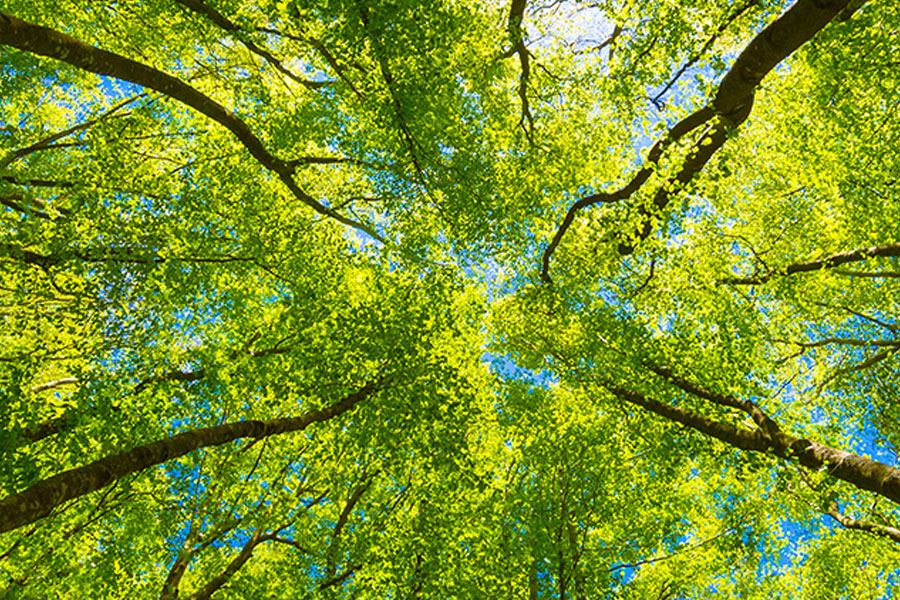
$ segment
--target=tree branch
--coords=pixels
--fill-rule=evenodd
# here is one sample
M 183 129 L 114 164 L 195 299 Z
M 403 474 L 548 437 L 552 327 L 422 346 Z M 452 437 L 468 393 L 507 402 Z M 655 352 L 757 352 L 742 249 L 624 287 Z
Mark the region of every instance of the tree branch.
M 259 46 L 247 37 L 244 31 L 220 13 L 200 0 L 174 0 L 188 9 L 203 16 L 220 28 L 232 34 L 251 52 L 262 58 L 279 72 L 310 90 L 316 90 L 331 83 L 327 82 L 310 81 L 299 76 L 288 69 L 269 51 Z
M 72 385 L 78 383 L 79 379 L 76 377 L 65 377 L 59 379 L 32 386 L 31 392 L 35 393 L 67 385 Z
M 717 149 L 724 144 L 728 130 L 735 129 L 747 119 L 752 109 L 754 91 L 763 78 L 778 64 L 822 29 L 848 4 L 850 0 L 798 0 L 795 4 L 751 40 L 725 75 L 719 85 L 711 106 L 700 109 L 684 120 L 703 114 L 704 118 L 682 134 L 686 133 L 716 116 L 717 120 L 690 152 L 677 175 L 663 183 L 657 191 L 650 207 L 640 207 L 641 222 L 634 232 L 619 244 L 618 251 L 624 255 L 631 254 L 636 244 L 649 236 L 654 218 L 668 203 L 672 195 L 676 193 L 702 169 Z M 549 262 L 551 255 L 570 226 L 577 211 L 598 202 L 617 202 L 628 198 L 642 186 L 653 170 L 640 177 L 649 167 L 644 167 L 627 187 L 611 194 L 597 194 L 595 201 L 587 202 L 583 199 L 573 204 L 543 256 L 541 274 L 543 281 L 549 282 Z M 674 128 L 657 141 L 658 145 L 680 137 L 673 135 Z M 657 163 L 648 156 L 648 163 Z
M 836 501 L 831 501 L 827 506 L 826 513 L 842 526 L 848 529 L 863 531 L 874 535 L 891 539 L 892 541 L 900 543 L 900 529 L 880 524 L 867 521 L 854 519 L 840 512 L 839 507 Z
M 227 583 L 234 575 L 252 556 L 253 550 L 259 545 L 270 539 L 271 534 L 262 535 L 262 529 L 257 529 L 243 546 L 236 557 L 226 565 L 224 569 L 199 590 L 188 596 L 183 600 L 209 600 L 210 596 Z
M 520 72 L 519 83 L 517 92 L 521 103 L 521 117 L 518 125 L 524 130 L 530 143 L 534 144 L 534 120 L 530 108 L 528 96 L 528 83 L 531 71 L 530 62 L 530 53 L 525 45 L 523 28 L 524 12 L 527 5 L 527 0 L 512 0 L 509 12 L 507 30 L 512 47 L 505 55 L 510 56 L 516 53 L 520 62 Z
M 277 175 L 296 198 L 317 212 L 363 232 L 385 244 L 384 239 L 369 226 L 346 217 L 323 205 L 303 191 L 293 179 L 291 170 L 287 162 L 272 155 L 248 126 L 231 111 L 180 80 L 146 65 L 113 53 L 90 46 L 70 36 L 45 27 L 29 23 L 0 12 L 0 44 L 11 46 L 19 49 L 65 62 L 86 71 L 127 81 L 158 91 L 194 109 L 228 129 L 263 167 Z
M 773 275 L 787 276 L 797 273 L 812 272 L 825 269 L 830 269 L 844 264 L 862 261 L 874 257 L 900 257 L 900 243 L 892 243 L 883 245 L 868 247 L 835 254 L 820 259 L 804 262 L 793 263 L 776 271 L 766 273 L 752 277 L 737 277 L 720 279 L 716 283 L 728 285 L 759 285 L 768 282 Z
M 674 75 L 663 88 L 651 101 L 657 108 L 661 108 L 661 99 L 687 70 L 699 61 L 702 57 L 731 24 L 751 8 L 759 4 L 759 0 L 750 0 L 730 14 L 723 23 L 720 24 L 715 31 L 697 53 L 692 56 Z
M 417 174 L 424 185 L 424 173 L 417 157 L 417 151 L 418 145 L 410 129 L 397 93 L 395 89 L 393 73 L 387 60 L 380 40 L 372 30 L 369 12 L 364 3 L 356 0 L 364 30 L 372 45 L 381 73 L 389 94 L 401 134 L 406 143 L 410 159 Z
M 601 203 L 615 203 L 627 199 L 639 189 L 649 178 L 653 173 L 665 149 L 673 143 L 713 118 L 715 114 L 711 108 L 705 107 L 690 114 L 677 123 L 663 136 L 656 142 L 647 155 L 646 166 L 637 172 L 629 183 L 613 193 L 596 193 L 582 198 L 574 203 L 569 209 L 562 223 L 542 256 L 541 278 L 546 282 L 550 282 L 549 271 L 550 260 L 555 250 L 574 221 L 576 214 L 583 209 Z
M 301 416 L 264 421 L 255 420 L 234 422 L 218 426 L 196 429 L 177 434 L 169 438 L 142 445 L 129 450 L 47 478 L 18 493 L 0 500 L 0 533 L 18 528 L 41 519 L 63 503 L 98 490 L 123 477 L 169 461 L 201 448 L 219 446 L 243 438 L 263 438 L 288 432 L 301 431 L 313 423 L 325 422 L 352 409 L 360 402 L 382 389 L 384 377 L 369 382 L 358 391 L 324 409 L 311 411 Z
M 335 555 L 338 549 L 338 545 L 341 534 L 348 521 L 350 516 L 356 505 L 371 485 L 374 475 L 369 475 L 364 478 L 363 482 L 354 489 L 344 506 L 337 520 L 332 533 L 332 538 L 326 553 L 326 566 L 325 573 L 329 578 L 334 576 L 336 570 Z
M 133 103 L 139 99 L 148 96 L 144 93 L 133 96 L 114 106 L 102 114 L 95 118 L 73 126 L 44 138 L 39 141 L 24 148 L 12 152 L 0 162 L 0 170 L 4 169 L 14 162 L 31 154 L 48 148 L 55 147 L 54 143 L 77 132 L 85 130 L 111 117 L 117 112 L 126 106 Z M 127 114 L 119 116 L 126 116 Z
M 601 381 L 600 385 L 625 402 L 642 407 L 668 420 L 676 422 L 742 450 L 770 454 L 814 470 L 825 470 L 833 477 L 847 482 L 862 490 L 872 491 L 900 505 L 900 469 L 860 456 L 805 439 L 797 438 L 779 431 L 768 437 L 760 430 L 751 432 L 711 420 L 695 412 L 655 400 L 607 381 Z

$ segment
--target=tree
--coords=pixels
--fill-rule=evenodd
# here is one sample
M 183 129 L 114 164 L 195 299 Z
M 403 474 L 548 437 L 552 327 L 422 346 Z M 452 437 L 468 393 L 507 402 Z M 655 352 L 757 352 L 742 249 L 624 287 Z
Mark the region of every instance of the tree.
M 0 237 L 0 373 L 4 427 L 0 466 L 0 589 L 5 597 L 292 598 L 702 598 L 886 598 L 899 577 L 900 505 L 897 288 L 899 146 L 897 5 L 875 1 L 579 3 L 175 0 L 102 4 L 9 2 L 0 11 Z

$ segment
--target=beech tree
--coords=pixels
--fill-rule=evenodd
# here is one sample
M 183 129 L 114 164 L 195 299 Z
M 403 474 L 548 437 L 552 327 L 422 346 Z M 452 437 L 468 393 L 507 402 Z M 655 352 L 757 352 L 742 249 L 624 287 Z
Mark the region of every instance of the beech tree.
M 703 2 L 452 2 L 159 0 L 94 3 L 9 1 L 0 8 L 0 415 L 0 596 L 12 598 L 604 598 L 889 598 L 900 578 L 899 325 L 900 178 L 900 6 L 883 0 Z

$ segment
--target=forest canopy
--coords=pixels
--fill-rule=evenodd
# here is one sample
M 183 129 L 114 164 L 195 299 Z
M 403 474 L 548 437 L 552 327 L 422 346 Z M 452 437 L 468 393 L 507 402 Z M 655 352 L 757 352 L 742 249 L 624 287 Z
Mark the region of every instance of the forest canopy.
M 114 2 L 6 0 L 0 14 L 0 598 L 151 598 L 155 599 L 346 598 L 888 599 L 900 581 L 900 67 L 900 4 L 888 0 L 702 1 L 123 0 Z

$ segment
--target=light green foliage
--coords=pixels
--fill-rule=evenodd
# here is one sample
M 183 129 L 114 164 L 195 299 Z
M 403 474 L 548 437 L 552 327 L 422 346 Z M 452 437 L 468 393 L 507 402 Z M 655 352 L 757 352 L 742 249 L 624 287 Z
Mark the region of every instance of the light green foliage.
M 749 413 L 708 397 L 753 401 L 788 434 L 895 465 L 900 435 L 898 251 L 799 268 L 839 253 L 900 243 L 900 132 L 899 7 L 880 0 L 824 27 L 766 76 L 756 91 L 751 114 L 687 183 L 672 183 L 717 117 L 670 145 L 648 166 L 648 151 L 677 122 L 710 102 L 738 54 L 786 8 L 774 2 L 492 2 L 154 0 L 104 3 L 14 1 L 0 10 L 179 79 L 239 120 L 287 170 L 266 166 L 225 123 L 158 90 L 136 86 L 120 66 L 112 78 L 65 63 L 72 55 L 22 50 L 0 16 L 0 497 L 12 496 L 43 479 L 181 432 L 238 421 L 282 419 L 329 407 L 374 380 L 383 387 L 350 411 L 297 432 L 206 447 L 57 506 L 43 520 L 0 535 L 0 598 L 72 598 L 247 598 L 657 598 L 887 598 L 900 579 L 900 511 L 888 495 L 797 463 L 799 454 L 749 451 L 630 400 L 622 389 L 742 432 L 760 431 Z M 624 188 L 644 165 L 653 172 L 627 197 L 580 209 L 541 274 L 541 258 L 575 201 Z M 647 214 L 650 232 L 629 254 L 619 249 Z M 673 193 L 667 205 L 653 207 L 655 192 L 666 185 Z

